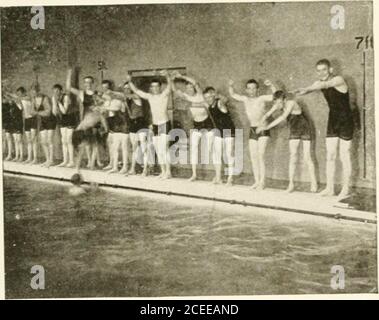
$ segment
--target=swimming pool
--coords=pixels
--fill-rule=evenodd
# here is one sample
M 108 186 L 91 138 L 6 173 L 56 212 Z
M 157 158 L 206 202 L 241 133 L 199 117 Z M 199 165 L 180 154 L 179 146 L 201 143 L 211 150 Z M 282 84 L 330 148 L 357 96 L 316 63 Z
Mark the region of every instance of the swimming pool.
M 376 225 L 335 220 L 257 208 L 240 208 L 209 202 L 200 202 L 196 206 L 193 199 L 182 202 L 167 201 L 141 193 L 99 191 L 88 195 L 82 199 L 72 198 L 67 195 L 68 185 L 4 176 L 5 253 L 6 293 L 7 298 L 26 297 L 168 296 L 281 294 L 377 292 Z M 30 286 L 32 265 L 43 265 L 46 273 L 46 290 L 32 290 Z M 345 270 L 345 290 L 336 291 L 330 287 L 332 265 L 342 265 Z

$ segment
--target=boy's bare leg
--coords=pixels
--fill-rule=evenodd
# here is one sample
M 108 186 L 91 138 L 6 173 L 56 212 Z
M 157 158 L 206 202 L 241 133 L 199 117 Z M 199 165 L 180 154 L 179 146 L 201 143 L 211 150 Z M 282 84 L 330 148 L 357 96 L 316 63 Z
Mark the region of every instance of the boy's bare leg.
M 304 162 L 307 163 L 310 178 L 311 186 L 310 191 L 314 193 L 317 192 L 318 187 L 314 164 L 311 155 L 311 141 L 303 141 L 303 142 Z
M 32 157 L 33 152 L 32 139 L 31 133 L 32 132 L 29 131 L 25 132 L 25 133 L 27 145 L 27 159 L 23 162 L 25 163 L 29 163 L 33 161 L 33 155 Z
M 74 159 L 74 146 L 73 148 L 72 138 L 74 129 L 68 128 L 66 130 L 66 139 L 68 155 L 68 162 L 67 167 L 71 168 L 75 166 Z
M 249 139 L 249 150 L 252 167 L 253 174 L 254 178 L 254 183 L 251 188 L 254 189 L 258 188 L 260 180 L 259 160 L 258 153 L 258 141 L 253 139 Z
M 128 152 L 129 138 L 129 134 L 122 134 L 121 139 L 122 160 L 123 165 L 120 171 L 121 174 L 128 174 Z
M 40 132 L 40 143 L 41 143 L 45 158 L 45 162 L 44 162 L 40 165 L 44 167 L 48 166 L 49 160 L 49 152 L 48 143 L 48 139 L 47 134 L 48 136 L 48 131 L 46 130 L 44 130 Z
M 342 163 L 343 179 L 343 184 L 342 189 L 338 196 L 339 198 L 343 198 L 349 196 L 349 188 L 352 170 L 351 157 L 351 141 L 347 141 L 342 139 L 340 139 L 339 151 L 340 159 Z
M 257 188 L 257 189 L 262 190 L 265 188 L 265 155 L 266 149 L 269 139 L 269 137 L 263 136 L 265 137 L 260 137 L 258 140 L 258 148 L 259 164 L 260 178 L 259 185 Z
M 38 147 L 37 130 L 35 129 L 31 129 L 31 137 L 32 145 L 33 155 L 33 159 L 31 163 L 33 164 L 37 164 L 38 162 Z
M 289 184 L 286 190 L 286 192 L 290 193 L 294 191 L 294 181 L 296 169 L 296 167 L 298 159 L 298 151 L 300 143 L 300 139 L 291 139 L 289 142 L 290 155 L 289 166 Z
M 68 154 L 67 145 L 67 138 L 66 134 L 67 132 L 67 128 L 61 128 L 60 130 L 61 134 L 62 152 L 63 158 L 63 162 L 58 165 L 58 167 L 62 167 L 67 165 L 68 160 L 67 159 L 67 152 Z
M 321 196 L 333 196 L 335 193 L 334 187 L 335 165 L 337 154 L 338 147 L 339 143 L 339 138 L 335 137 L 327 137 L 326 140 L 327 161 L 326 168 L 326 188 L 322 191 L 320 193 Z

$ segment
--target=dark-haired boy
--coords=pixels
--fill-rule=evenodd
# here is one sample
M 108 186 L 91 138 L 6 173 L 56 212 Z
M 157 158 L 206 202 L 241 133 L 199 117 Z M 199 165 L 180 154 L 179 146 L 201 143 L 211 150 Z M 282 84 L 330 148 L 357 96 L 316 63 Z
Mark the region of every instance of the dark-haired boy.
M 53 114 L 57 117 L 60 127 L 62 147 L 63 162 L 57 166 L 61 167 L 65 167 L 64 166 L 72 168 L 75 166 L 74 159 L 74 148 L 72 142 L 72 138 L 73 132 L 75 128 L 78 124 L 79 117 L 78 110 L 75 109 L 71 101 L 69 94 L 64 93 L 61 85 L 56 83 L 53 87 L 52 104 L 52 108 Z
M 343 186 L 339 195 L 340 199 L 349 195 L 349 187 L 352 169 L 350 152 L 354 129 L 353 115 L 350 107 L 349 96 L 349 89 L 347 84 L 343 77 L 333 74 L 333 69 L 329 60 L 325 59 L 321 59 L 316 64 L 316 70 L 319 80 L 308 87 L 295 90 L 292 92 L 302 95 L 315 91 L 321 90 L 327 102 L 329 110 L 326 139 L 327 160 L 326 171 L 326 188 L 320 194 L 324 196 L 330 196 L 334 195 L 334 186 L 335 164 L 339 147 L 339 155 L 342 163 L 343 179 Z
M 153 80 L 150 85 L 150 93 L 145 92 L 140 90 L 132 83 L 132 79 L 130 75 L 127 76 L 126 80 L 133 92 L 143 99 L 145 99 L 149 101 L 152 116 L 153 128 L 153 142 L 161 169 L 161 173 L 158 177 L 165 179 L 171 178 L 171 170 L 169 148 L 169 133 L 171 129 L 171 124 L 168 113 L 168 101 L 171 89 L 171 79 L 166 69 L 161 71 L 161 75 L 166 77 L 167 81 L 167 87 L 162 91 L 160 80 Z
M 259 85 L 257 81 L 253 79 L 246 82 L 246 95 L 240 95 L 235 93 L 233 80 L 229 80 L 229 93 L 232 98 L 238 101 L 243 102 L 250 125 L 249 146 L 250 156 L 252 164 L 252 168 L 255 181 L 252 188 L 261 190 L 265 188 L 265 152 L 270 136 L 268 129 L 259 133 L 256 132 L 257 127 L 259 126 L 266 110 L 266 103 L 273 100 L 273 95 L 259 95 Z M 273 93 L 277 90 L 270 80 L 266 80 L 264 84 L 269 87 Z

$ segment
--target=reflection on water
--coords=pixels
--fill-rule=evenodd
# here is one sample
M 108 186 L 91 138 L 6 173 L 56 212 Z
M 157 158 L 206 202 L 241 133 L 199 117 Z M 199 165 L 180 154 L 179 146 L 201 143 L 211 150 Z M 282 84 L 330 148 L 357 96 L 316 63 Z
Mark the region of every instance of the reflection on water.
M 321 218 L 285 219 L 287 213 L 268 214 L 265 209 L 251 208 L 251 214 L 221 210 L 214 210 L 210 207 L 178 205 L 169 202 L 153 200 L 147 197 L 140 197 L 101 191 L 78 199 L 67 197 L 67 186 L 5 176 L 4 183 L 6 279 L 6 297 L 142 296 L 287 294 L 316 293 L 336 293 L 330 286 L 330 270 L 333 265 L 344 265 L 346 282 L 344 293 L 376 291 L 376 226 Z M 37 264 L 45 267 L 46 277 L 46 290 L 33 291 L 30 287 L 30 268 Z

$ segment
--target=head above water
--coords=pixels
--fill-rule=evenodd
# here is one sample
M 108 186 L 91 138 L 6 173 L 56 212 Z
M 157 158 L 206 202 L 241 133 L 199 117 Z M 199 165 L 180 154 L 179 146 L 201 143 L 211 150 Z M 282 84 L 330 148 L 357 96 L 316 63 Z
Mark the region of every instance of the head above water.
M 80 186 L 83 182 L 83 180 L 80 174 L 77 173 L 73 175 L 70 180 L 72 184 L 76 186 Z
M 320 59 L 316 64 L 316 69 L 319 79 L 319 80 L 324 81 L 328 80 L 332 74 L 333 73 L 333 69 L 329 60 L 325 59 Z
M 150 86 L 150 90 L 151 94 L 156 95 L 161 93 L 161 81 L 159 79 L 155 79 L 151 81 Z
M 249 97 L 256 97 L 258 94 L 259 85 L 257 81 L 255 79 L 251 79 L 246 82 L 246 92 Z
M 204 98 L 206 102 L 208 105 L 212 105 L 216 99 L 216 91 L 214 87 L 208 86 L 210 87 L 206 87 L 203 93 Z
M 95 81 L 93 77 L 91 76 L 87 76 L 83 78 L 83 81 L 85 90 L 93 90 Z

